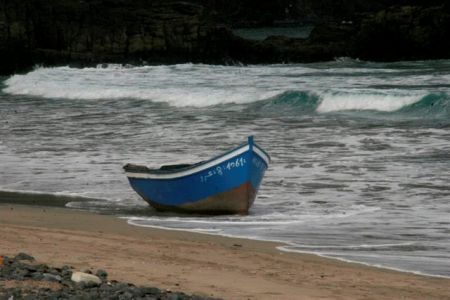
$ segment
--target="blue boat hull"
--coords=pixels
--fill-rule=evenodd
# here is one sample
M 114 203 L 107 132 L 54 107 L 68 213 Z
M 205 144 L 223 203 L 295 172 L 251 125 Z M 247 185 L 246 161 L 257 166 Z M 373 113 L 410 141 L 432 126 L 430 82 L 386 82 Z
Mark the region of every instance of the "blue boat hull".
M 250 137 L 248 143 L 213 159 L 195 165 L 169 171 L 134 168 L 128 165 L 124 167 L 131 186 L 140 196 L 156 209 L 161 210 L 181 211 L 188 212 L 218 214 L 233 213 L 246 214 L 253 203 L 269 162 L 270 158 Z

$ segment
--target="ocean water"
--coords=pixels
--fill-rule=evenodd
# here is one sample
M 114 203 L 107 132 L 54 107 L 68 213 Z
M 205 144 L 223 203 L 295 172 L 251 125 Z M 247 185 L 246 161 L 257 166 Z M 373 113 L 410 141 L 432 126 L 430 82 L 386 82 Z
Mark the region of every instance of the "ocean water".
M 67 206 L 97 211 L 105 211 L 126 217 L 130 224 L 178 229 L 214 234 L 286 242 L 283 250 L 315 253 L 331 257 L 426 274 L 450 277 L 450 60 L 418 62 L 372 63 L 343 58 L 325 63 L 252 66 L 218 66 L 195 64 L 160 66 L 139 66 L 101 65 L 95 68 L 39 67 L 29 73 L 0 79 L 0 191 L 51 194 L 69 199 Z M 244 142 L 249 134 L 272 156 L 272 162 L 249 216 L 202 216 L 155 213 L 129 186 L 121 166 L 129 162 L 156 167 L 164 163 L 194 162 L 211 157 Z

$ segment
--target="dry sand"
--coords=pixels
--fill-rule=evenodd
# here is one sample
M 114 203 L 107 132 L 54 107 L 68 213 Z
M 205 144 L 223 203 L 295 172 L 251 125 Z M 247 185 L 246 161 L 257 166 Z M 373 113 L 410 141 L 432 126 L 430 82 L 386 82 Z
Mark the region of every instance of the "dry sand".
M 230 299 L 436 299 L 450 299 L 450 279 L 428 277 L 353 264 L 306 254 L 285 253 L 276 249 L 276 243 L 229 238 L 183 232 L 144 228 L 128 225 L 124 220 L 114 217 L 67 209 L 11 205 L 2 204 L 0 208 L 0 255 L 14 255 L 21 251 L 35 256 L 38 261 L 54 266 L 71 265 L 81 270 L 90 269 L 106 269 L 111 279 L 180 291 Z

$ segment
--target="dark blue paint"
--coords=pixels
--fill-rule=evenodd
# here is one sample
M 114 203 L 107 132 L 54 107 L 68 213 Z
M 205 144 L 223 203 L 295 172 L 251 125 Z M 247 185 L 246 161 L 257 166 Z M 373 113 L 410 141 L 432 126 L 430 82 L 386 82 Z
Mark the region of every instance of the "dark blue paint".
M 215 165 L 204 170 L 187 176 L 170 179 L 149 179 L 133 178 L 129 177 L 129 181 L 134 190 L 143 198 L 162 205 L 171 206 L 180 206 L 189 203 L 195 202 L 236 188 L 250 181 L 253 188 L 257 191 L 261 183 L 265 171 L 268 167 L 266 163 L 258 154 L 253 151 L 253 138 L 249 137 L 249 150 L 223 162 Z M 212 160 L 219 160 L 231 152 L 228 152 Z M 235 149 L 241 148 L 242 146 Z

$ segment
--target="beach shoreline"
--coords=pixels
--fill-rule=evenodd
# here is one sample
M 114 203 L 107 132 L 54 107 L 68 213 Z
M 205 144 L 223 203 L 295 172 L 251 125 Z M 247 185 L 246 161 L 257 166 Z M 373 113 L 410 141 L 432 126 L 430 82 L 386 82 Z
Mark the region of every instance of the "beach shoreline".
M 0 255 L 12 255 L 22 252 L 30 253 L 40 262 L 55 265 L 71 265 L 80 270 L 93 269 L 107 269 L 111 279 L 142 285 L 150 285 L 170 290 L 228 299 L 432 299 L 450 299 L 450 279 L 425 276 L 340 261 L 311 254 L 290 253 L 276 249 L 281 243 L 225 237 L 192 232 L 141 227 L 127 224 L 126 220 L 117 217 L 58 207 L 53 207 L 0 204 Z
M 238 239 L 247 240 L 266 243 L 273 243 L 275 249 L 281 252 L 293 254 L 308 255 L 313 255 L 327 259 L 335 260 L 340 261 L 346 263 L 354 264 L 358 264 L 367 267 L 375 268 L 403 273 L 411 274 L 421 276 L 439 278 L 450 279 L 450 277 L 448 276 L 433 274 L 423 273 L 423 272 L 397 268 L 379 264 L 373 264 L 361 261 L 358 261 L 336 256 L 327 256 L 326 254 L 322 254 L 318 252 L 309 251 L 295 250 L 290 249 L 291 245 L 289 243 L 282 241 L 258 238 L 243 237 L 230 235 L 219 233 L 214 233 L 204 232 L 188 229 L 170 228 L 161 226 L 153 225 L 143 225 L 133 224 L 128 221 L 128 217 L 124 217 L 121 219 L 127 220 L 127 224 L 134 226 L 153 229 L 172 231 L 177 231 L 191 233 L 195 234 L 208 235 L 218 237 L 233 239 Z

